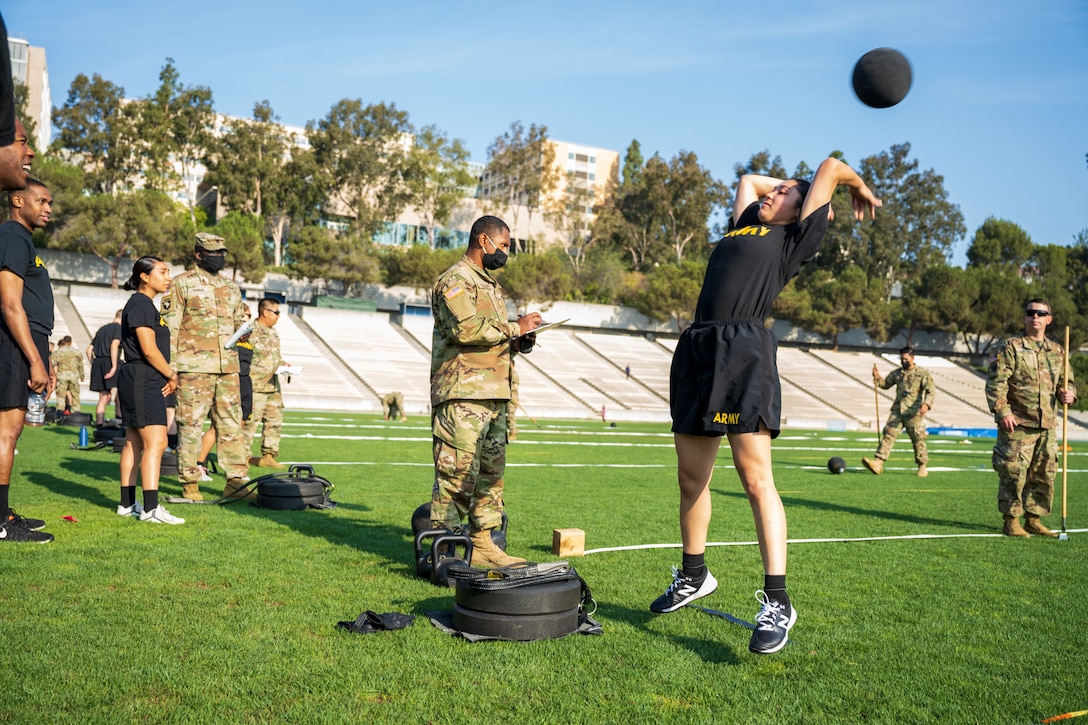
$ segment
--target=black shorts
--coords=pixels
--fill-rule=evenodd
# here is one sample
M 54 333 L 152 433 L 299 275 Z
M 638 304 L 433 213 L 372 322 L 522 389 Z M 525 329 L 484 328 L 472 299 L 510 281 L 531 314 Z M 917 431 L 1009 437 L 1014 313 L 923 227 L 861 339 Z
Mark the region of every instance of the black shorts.
M 109 371 L 112 365 L 110 357 L 101 358 L 97 357 L 92 360 L 90 379 L 90 390 L 96 392 L 111 392 L 118 387 L 117 374 L 108 379 L 103 378 Z
M 162 394 L 162 387 L 168 382 L 159 372 L 145 363 L 122 363 L 118 375 L 118 406 L 124 427 L 140 428 L 152 425 L 167 426 L 166 399 Z
M 761 421 L 774 438 L 779 435 L 781 426 L 781 390 L 776 361 L 777 344 L 773 336 L 761 320 L 725 320 L 692 325 L 682 333 L 674 354 L 670 376 L 670 406 L 673 432 L 701 436 L 719 436 L 729 433 L 750 433 L 759 431 Z
M 27 407 L 30 393 L 28 382 L 30 375 L 30 366 L 17 342 L 11 335 L 6 325 L 0 324 L 0 409 Z M 31 335 L 34 344 L 42 360 L 48 360 L 48 336 L 32 330 Z

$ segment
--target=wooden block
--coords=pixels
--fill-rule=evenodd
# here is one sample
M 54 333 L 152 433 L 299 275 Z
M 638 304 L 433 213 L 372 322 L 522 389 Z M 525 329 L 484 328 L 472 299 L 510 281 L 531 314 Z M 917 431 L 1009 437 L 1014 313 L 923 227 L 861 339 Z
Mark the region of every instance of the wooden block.
M 552 554 L 562 557 L 583 556 L 585 549 L 585 534 L 584 530 L 573 528 L 568 528 L 564 529 L 553 529 L 553 535 Z

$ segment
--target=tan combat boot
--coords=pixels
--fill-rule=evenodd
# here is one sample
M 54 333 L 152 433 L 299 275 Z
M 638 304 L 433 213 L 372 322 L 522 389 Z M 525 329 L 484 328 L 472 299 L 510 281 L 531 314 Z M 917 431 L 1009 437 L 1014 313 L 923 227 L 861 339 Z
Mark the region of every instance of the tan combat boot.
M 1059 534 L 1047 528 L 1041 521 L 1040 516 L 1028 513 L 1025 516 L 1024 530 L 1031 534 L 1036 534 L 1058 539 Z
M 866 468 L 868 468 L 873 474 L 880 475 L 883 469 L 883 461 L 877 458 L 871 459 L 867 458 L 863 458 L 862 461 Z
M 1004 524 L 1003 533 L 1005 536 L 1025 538 L 1030 538 L 1031 534 L 1022 527 L 1018 517 L 1010 514 L 1004 514 Z
M 917 476 L 924 478 L 928 476 L 928 473 L 927 469 L 926 464 L 920 464 L 917 472 Z
M 472 547 L 471 566 L 476 567 L 493 568 L 507 566 L 512 564 L 525 562 L 525 559 L 509 556 L 495 544 L 491 537 L 491 530 L 483 530 L 471 534 Z
M 196 483 L 183 483 L 183 498 L 193 501 L 202 501 L 203 497 L 199 490 L 199 485 Z
M 238 499 L 251 499 L 256 498 L 256 492 L 245 487 L 246 482 L 241 479 L 228 479 L 224 488 L 223 496 Z
M 279 463 L 275 456 L 267 454 L 263 454 L 257 464 L 259 467 L 263 467 L 277 469 L 283 469 L 287 467 L 280 463 Z

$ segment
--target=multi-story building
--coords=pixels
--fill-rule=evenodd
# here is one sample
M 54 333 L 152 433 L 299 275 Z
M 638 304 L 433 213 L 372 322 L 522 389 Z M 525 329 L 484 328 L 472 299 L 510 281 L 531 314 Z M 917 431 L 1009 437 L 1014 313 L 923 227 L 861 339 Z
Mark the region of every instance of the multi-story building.
M 28 91 L 26 118 L 21 120 L 33 120 L 34 135 L 31 141 L 33 148 L 40 152 L 47 148 L 51 139 L 52 125 L 51 118 L 52 104 L 45 48 L 31 46 L 26 39 L 8 37 L 8 46 L 11 59 L 13 80 L 27 87 Z

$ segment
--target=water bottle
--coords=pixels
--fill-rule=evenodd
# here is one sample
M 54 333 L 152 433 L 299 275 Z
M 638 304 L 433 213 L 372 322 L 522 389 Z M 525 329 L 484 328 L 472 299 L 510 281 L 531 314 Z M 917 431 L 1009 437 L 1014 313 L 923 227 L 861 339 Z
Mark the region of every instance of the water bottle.
M 79 438 L 79 448 L 87 448 L 89 444 L 89 439 L 87 427 L 84 425 L 80 427 Z
M 44 394 L 32 392 L 29 396 L 25 421 L 26 425 L 38 427 L 44 425 L 44 417 L 46 405 L 46 399 Z

